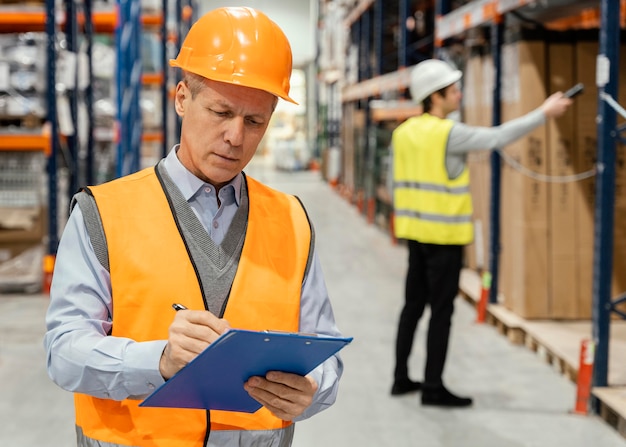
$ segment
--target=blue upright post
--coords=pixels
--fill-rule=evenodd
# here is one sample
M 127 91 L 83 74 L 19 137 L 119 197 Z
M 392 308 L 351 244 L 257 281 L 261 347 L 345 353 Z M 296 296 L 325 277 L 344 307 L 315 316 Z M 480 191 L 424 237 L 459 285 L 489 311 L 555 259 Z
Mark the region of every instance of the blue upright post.
M 592 318 L 593 322 L 592 335 L 596 346 L 595 353 L 592 386 L 597 387 L 606 386 L 608 381 L 609 331 L 611 304 L 611 282 L 613 266 L 613 236 L 615 173 L 615 144 L 616 112 L 602 98 L 603 92 L 617 99 L 619 69 L 620 3 L 612 0 L 601 0 L 601 20 L 597 78 L 599 90 L 597 125 L 598 154 L 596 188 L 594 249 L 593 304 Z
M 398 64 L 399 68 L 405 68 L 408 64 L 408 56 L 407 54 L 409 50 L 407 47 L 408 41 L 408 29 L 406 25 L 409 12 L 409 0 L 399 0 L 399 26 L 400 30 L 399 34 L 398 57 Z
M 383 7 L 382 0 L 376 0 L 374 6 L 373 37 L 374 35 L 374 48 L 376 64 L 374 68 L 373 75 L 378 76 L 382 74 L 383 68 L 383 25 L 384 21 L 383 14 Z
M 161 69 L 163 77 L 163 81 L 161 87 L 162 126 L 162 135 L 163 139 L 162 146 L 162 156 L 165 157 L 169 149 L 169 112 L 168 87 L 168 58 L 167 51 L 168 33 L 167 29 L 168 15 L 168 0 L 162 0 L 162 7 L 161 40 L 161 55 L 162 65 Z
M 491 189 L 490 212 L 490 228 L 489 249 L 490 253 L 489 264 L 489 271 L 491 275 L 491 285 L 489 291 L 489 302 L 497 304 L 499 264 L 500 242 L 500 204 L 501 182 L 501 161 L 499 153 L 493 150 L 490 157 L 491 167 Z M 492 25 L 491 31 L 492 39 L 492 49 L 494 69 L 494 82 L 492 100 L 492 123 L 495 127 L 501 123 L 501 70 L 502 66 L 501 55 L 501 50 L 503 35 L 503 25 L 498 18 Z
M 89 80 L 85 92 L 85 98 L 87 111 L 88 131 L 85 170 L 85 181 L 87 185 L 93 185 L 95 181 L 94 164 L 94 104 L 93 73 L 92 69 L 93 63 L 93 36 L 94 32 L 93 28 L 92 11 L 91 1 L 84 1 L 85 27 L 85 37 L 87 44 L 88 72 Z
M 451 0 L 435 0 L 435 18 L 440 17 L 450 12 L 451 8 Z M 436 46 L 434 52 L 434 57 L 440 57 L 441 48 Z M 434 44 L 437 45 L 437 43 Z
M 74 125 L 74 133 L 71 135 L 67 135 L 68 151 L 70 155 L 70 160 L 68 160 L 69 176 L 68 199 L 70 200 L 78 189 L 80 172 L 79 151 L 80 141 L 78 137 L 79 130 L 77 125 L 78 121 L 77 117 L 78 111 L 78 97 L 77 72 L 75 72 L 72 86 L 66 92 L 69 101 L 71 120 Z M 67 50 L 73 54 L 78 58 L 78 34 L 77 5 L 75 1 L 71 0 L 65 0 L 65 13 L 66 17 L 65 24 L 65 34 L 67 42 Z
M 141 34 L 141 8 L 139 0 L 118 0 L 119 22 L 116 32 L 116 48 L 118 56 L 117 76 L 118 116 L 118 143 L 116 175 L 120 177 L 139 170 L 139 161 L 142 129 L 139 105 L 141 85 Z
M 57 114 L 56 92 L 55 88 L 56 84 L 56 28 L 55 0 L 46 0 L 46 33 L 47 37 L 46 58 L 47 68 L 46 72 L 47 76 L 47 120 L 50 125 L 51 151 L 47 161 L 48 187 L 48 255 L 56 255 L 58 246 L 57 201 L 57 155 L 59 148 Z

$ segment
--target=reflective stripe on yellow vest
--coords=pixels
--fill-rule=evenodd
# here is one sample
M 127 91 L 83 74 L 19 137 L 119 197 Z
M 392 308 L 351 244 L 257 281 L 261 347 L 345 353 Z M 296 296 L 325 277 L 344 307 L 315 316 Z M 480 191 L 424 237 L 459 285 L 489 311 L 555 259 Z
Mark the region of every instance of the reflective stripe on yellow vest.
M 153 167 L 133 175 L 91 188 L 101 216 L 108 246 L 113 300 L 113 336 L 126 337 L 140 342 L 167 339 L 169 326 L 174 316 L 170 303 L 181 300 L 191 309 L 205 309 L 197 277 L 161 186 Z M 249 211 L 245 242 L 224 315 L 232 327 L 259 330 L 297 331 L 299 327 L 300 296 L 311 240 L 311 230 L 306 213 L 297 199 L 264 186 L 248 177 Z M 140 400 L 115 401 L 75 393 L 76 422 L 86 437 L 116 444 L 139 446 L 203 446 L 207 429 L 207 413 L 203 410 L 152 408 L 138 407 Z M 291 424 L 273 416 L 267 409 L 262 408 L 254 414 L 214 411 L 210 412 L 211 430 L 280 430 Z
M 460 176 L 451 180 L 447 173 L 445 160 L 447 140 L 453 124 L 452 120 L 438 118 L 427 114 L 408 119 L 393 132 L 392 141 L 393 149 L 394 195 L 394 231 L 397 238 L 442 245 L 464 245 L 473 241 L 472 204 L 469 189 L 469 171 L 466 166 Z

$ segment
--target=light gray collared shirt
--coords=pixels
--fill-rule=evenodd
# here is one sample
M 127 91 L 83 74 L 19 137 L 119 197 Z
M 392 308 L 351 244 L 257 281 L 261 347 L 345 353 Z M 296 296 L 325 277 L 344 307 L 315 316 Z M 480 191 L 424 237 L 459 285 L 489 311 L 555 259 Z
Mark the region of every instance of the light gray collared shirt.
M 97 260 L 86 229 L 80 207 L 76 205 L 69 218 L 58 247 L 54 275 L 50 293 L 50 303 L 46 317 L 47 332 L 44 338 L 44 346 L 47 352 L 48 373 L 54 382 L 68 391 L 84 393 L 97 397 L 119 400 L 148 394 L 164 382 L 159 370 L 159 361 L 167 340 L 139 342 L 130 339 L 110 336 L 111 324 L 109 317 L 114 312 L 109 273 Z M 222 241 L 238 208 L 243 177 L 241 173 L 219 190 L 219 206 L 214 187 L 191 174 L 178 160 L 175 146 L 164 160 L 166 170 L 202 223 L 213 240 L 218 244 Z M 314 251 L 312 263 L 303 283 L 301 298 L 300 331 L 339 336 L 318 257 Z M 312 405 L 297 420 L 306 419 L 333 404 L 336 398 L 338 382 L 343 370 L 343 365 L 338 355 L 332 357 L 310 373 L 319 386 Z

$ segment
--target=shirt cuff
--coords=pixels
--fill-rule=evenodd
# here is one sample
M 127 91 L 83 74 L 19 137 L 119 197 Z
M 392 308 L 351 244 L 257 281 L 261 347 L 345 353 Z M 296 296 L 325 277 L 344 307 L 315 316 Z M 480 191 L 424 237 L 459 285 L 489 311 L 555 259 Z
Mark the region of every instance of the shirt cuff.
M 157 341 L 139 342 L 133 343 L 128 346 L 124 358 L 123 368 L 124 378 L 126 376 L 125 387 L 130 398 L 141 398 L 153 392 L 154 390 L 165 382 L 160 372 L 159 367 L 161 356 L 168 340 L 155 340 Z

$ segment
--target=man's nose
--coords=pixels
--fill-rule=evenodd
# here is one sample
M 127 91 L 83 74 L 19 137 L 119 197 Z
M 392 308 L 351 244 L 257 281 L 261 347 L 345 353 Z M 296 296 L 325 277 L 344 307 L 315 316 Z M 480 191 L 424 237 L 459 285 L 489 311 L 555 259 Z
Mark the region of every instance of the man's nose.
M 244 121 L 243 117 L 234 117 L 228 122 L 225 134 L 225 140 L 233 146 L 238 146 L 242 144 L 245 130 Z

